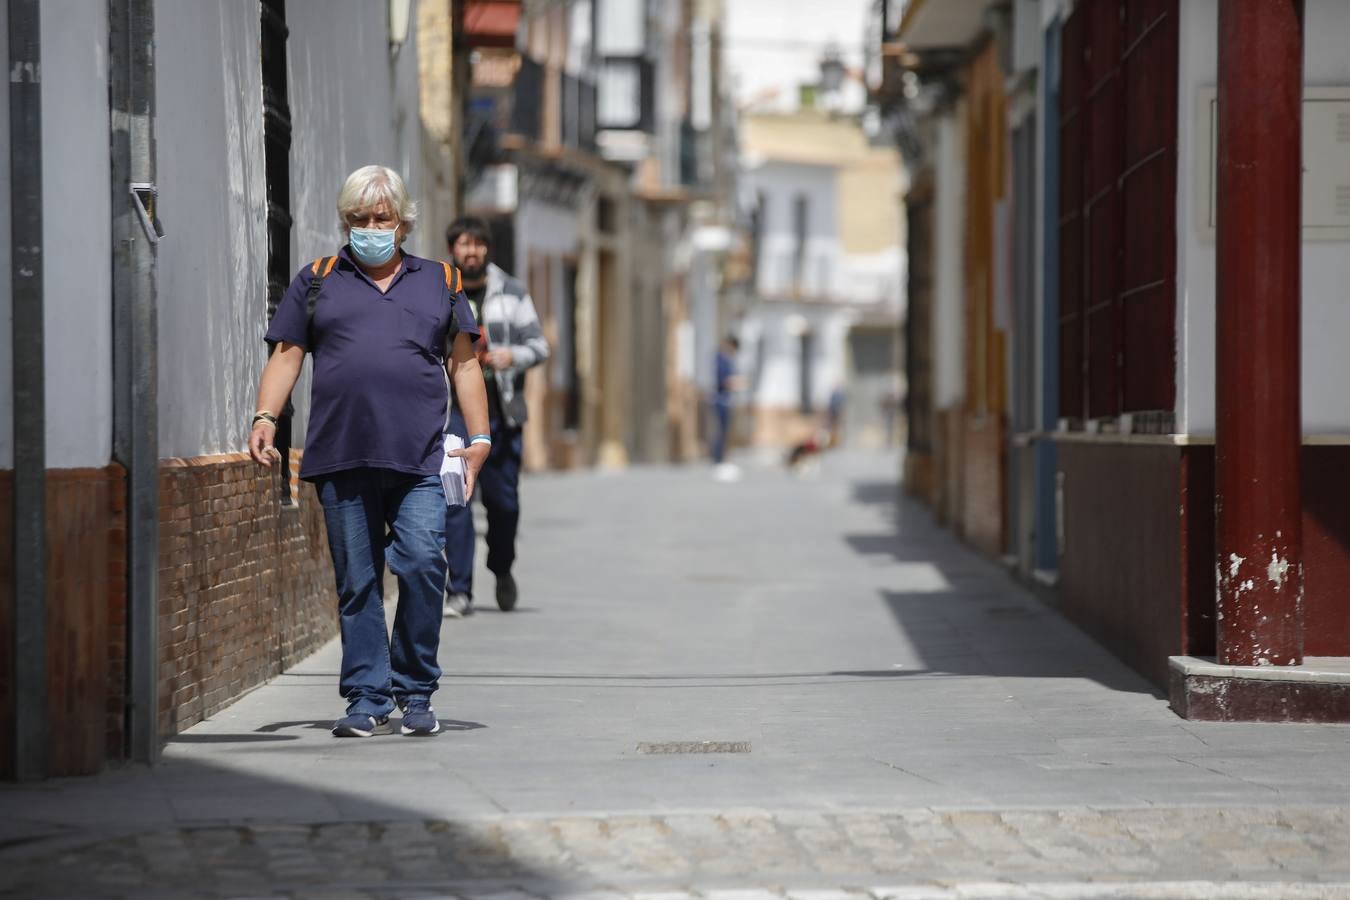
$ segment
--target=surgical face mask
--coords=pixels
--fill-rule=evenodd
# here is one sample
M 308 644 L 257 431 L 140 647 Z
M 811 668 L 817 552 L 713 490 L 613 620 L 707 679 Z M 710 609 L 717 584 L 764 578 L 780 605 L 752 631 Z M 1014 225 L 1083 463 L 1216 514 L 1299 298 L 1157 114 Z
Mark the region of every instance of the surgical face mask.
M 388 262 L 393 256 L 397 248 L 397 229 L 350 228 L 350 246 L 358 261 L 367 265 L 377 266 Z

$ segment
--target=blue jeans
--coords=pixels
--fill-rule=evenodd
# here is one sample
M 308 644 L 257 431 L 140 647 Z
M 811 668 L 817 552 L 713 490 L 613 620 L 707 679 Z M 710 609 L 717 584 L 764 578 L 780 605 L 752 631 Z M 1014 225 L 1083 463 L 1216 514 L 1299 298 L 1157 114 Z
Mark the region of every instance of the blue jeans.
M 729 433 L 731 416 L 731 406 L 729 401 L 718 399 L 713 402 L 712 407 L 714 418 L 714 427 L 710 450 L 713 463 L 721 464 L 725 458 L 725 451 Z
M 429 698 L 436 689 L 441 672 L 437 660 L 446 565 L 443 555 L 445 500 L 439 476 L 410 475 L 382 468 L 357 468 L 316 479 L 317 494 L 323 506 L 338 595 L 342 652 L 340 693 L 348 702 L 347 714 L 388 715 L 399 702 L 415 697 Z M 387 633 L 383 605 L 383 575 L 386 563 L 397 577 L 399 594 L 392 636 Z
M 519 480 L 523 450 L 522 431 L 494 420 L 490 426 L 492 445 L 490 454 L 479 474 L 474 496 L 480 497 L 487 513 L 487 569 L 498 575 L 509 573 L 515 558 L 515 544 L 520 515 Z M 445 530 L 447 559 L 449 567 L 449 592 L 472 596 L 476 535 L 471 506 L 447 507 Z M 451 413 L 450 431 L 467 440 L 467 430 L 463 419 L 457 409 Z

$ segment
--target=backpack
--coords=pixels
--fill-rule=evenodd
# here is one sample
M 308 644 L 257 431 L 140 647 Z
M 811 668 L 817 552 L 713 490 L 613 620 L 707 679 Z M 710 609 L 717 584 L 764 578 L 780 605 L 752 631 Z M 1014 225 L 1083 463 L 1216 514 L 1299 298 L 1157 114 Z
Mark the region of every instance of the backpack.
M 310 267 L 314 276 L 309 285 L 306 297 L 306 348 L 313 353 L 313 325 L 317 301 L 321 291 L 323 282 L 333 269 L 337 260 L 336 256 L 316 258 Z M 448 293 L 447 300 L 453 303 L 453 296 L 462 290 L 462 277 L 458 268 L 447 262 L 442 261 L 445 277 L 445 284 Z M 445 344 L 445 357 L 449 357 L 452 344 L 459 330 L 457 319 L 452 309 Z

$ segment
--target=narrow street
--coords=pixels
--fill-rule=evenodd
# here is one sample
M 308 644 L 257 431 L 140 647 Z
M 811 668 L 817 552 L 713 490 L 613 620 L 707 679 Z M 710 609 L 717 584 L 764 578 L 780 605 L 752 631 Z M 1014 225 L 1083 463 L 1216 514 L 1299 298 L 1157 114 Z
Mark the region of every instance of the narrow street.
M 742 483 L 715 483 L 703 467 L 528 477 L 525 483 L 519 611 L 501 615 L 491 604 L 491 575 L 479 572 L 479 613 L 443 627 L 442 686 L 434 701 L 447 732 L 431 739 L 334 740 L 327 728 L 343 709 L 336 691 L 337 643 L 168 744 L 161 766 L 1 789 L 0 895 L 21 897 L 507 897 L 657 893 L 745 899 L 770 893 L 806 897 L 1350 897 L 1350 727 L 1196 724 L 1176 718 L 1161 695 L 1001 571 L 934 526 L 926 510 L 898 501 L 894 456 L 831 455 L 815 476 L 791 477 L 778 468 L 749 467 Z

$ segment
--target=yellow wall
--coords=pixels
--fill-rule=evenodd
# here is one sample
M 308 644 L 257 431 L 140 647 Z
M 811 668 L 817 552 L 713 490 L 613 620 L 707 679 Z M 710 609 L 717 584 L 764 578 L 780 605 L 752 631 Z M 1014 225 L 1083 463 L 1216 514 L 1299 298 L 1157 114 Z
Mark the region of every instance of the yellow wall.
M 901 197 L 902 179 L 899 161 L 894 153 L 877 150 L 864 159 L 841 168 L 838 175 L 839 235 L 843 252 L 851 254 L 872 254 L 892 249 L 904 243 Z
M 995 46 L 991 42 L 970 66 L 966 109 L 968 177 L 966 201 L 966 355 L 967 407 L 971 412 L 1002 414 L 1006 408 L 1006 335 L 994 327 L 995 217 L 998 203 L 1006 198 L 1006 100 Z

